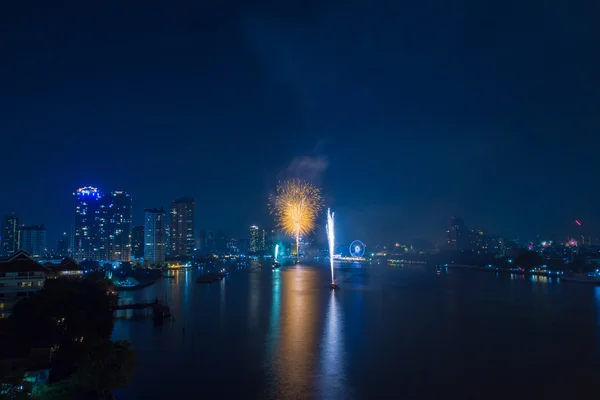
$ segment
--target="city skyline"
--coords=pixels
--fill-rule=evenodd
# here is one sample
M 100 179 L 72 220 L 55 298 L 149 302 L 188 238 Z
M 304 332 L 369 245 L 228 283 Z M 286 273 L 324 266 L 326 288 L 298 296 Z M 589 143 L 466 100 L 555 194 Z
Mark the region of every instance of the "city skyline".
M 595 155 L 600 122 L 596 116 L 600 83 L 595 77 L 600 59 L 593 46 L 596 30 L 583 28 L 594 13 L 582 13 L 580 23 L 554 24 L 561 8 L 524 6 L 524 13 L 501 12 L 484 3 L 471 15 L 458 4 L 435 5 L 441 9 L 424 19 L 424 5 L 375 1 L 365 14 L 358 4 L 343 6 L 328 1 L 306 4 L 235 3 L 206 10 L 196 3 L 175 17 L 148 4 L 148 18 L 124 18 L 137 13 L 134 5 L 94 10 L 98 24 L 81 24 L 79 6 L 32 9 L 13 1 L 1 15 L 10 39 L 0 43 L 4 55 L 0 112 L 3 152 L 0 171 L 11 172 L 0 200 L 0 215 L 16 212 L 29 224 L 45 224 L 52 244 L 60 231 L 69 231 L 70 192 L 86 185 L 127 190 L 134 199 L 133 221 L 140 224 L 144 207 L 168 206 L 175 197 L 186 196 L 196 198 L 196 226 L 238 233 L 253 224 L 264 225 L 269 221 L 265 203 L 280 179 L 304 178 L 323 188 L 324 202 L 336 212 L 341 234 L 376 241 L 420 237 L 441 242 L 449 217 L 459 215 L 481 229 L 512 237 L 567 236 L 576 218 L 587 228 L 598 230 L 600 217 L 595 209 L 600 202 Z M 564 41 L 578 43 L 578 48 L 560 45 Z
M 88 257 L 110 261 L 130 261 L 135 245 L 133 237 L 135 228 L 142 229 L 141 237 L 144 238 L 144 226 L 148 220 L 147 209 L 143 209 L 144 217 L 142 223 L 138 225 L 133 218 L 132 195 L 122 190 L 111 191 L 108 197 L 98 188 L 91 186 L 84 186 L 73 193 L 77 197 L 84 194 L 98 200 L 103 198 L 105 202 L 98 202 L 104 210 L 101 215 L 106 224 L 106 229 L 99 233 L 97 252 Z M 194 228 L 198 223 L 195 218 L 194 199 L 190 197 L 182 197 L 171 201 L 169 212 L 165 211 L 164 224 L 164 259 L 175 257 L 188 257 L 202 247 L 198 242 L 206 231 L 203 227 L 198 230 Z M 572 220 L 571 233 L 564 236 L 554 234 L 529 237 L 503 235 L 486 230 L 485 237 L 504 240 L 517 240 L 522 243 L 533 243 L 538 244 L 545 240 L 559 243 L 574 240 L 583 244 L 597 244 L 598 240 L 597 234 L 583 225 L 579 220 Z M 37 249 L 45 248 L 55 254 L 65 254 L 57 250 L 66 241 L 70 241 L 71 256 L 78 261 L 87 258 L 77 252 L 77 243 L 78 231 L 77 227 L 78 201 L 75 202 L 76 222 L 72 227 L 73 237 L 65 231 L 54 231 L 47 240 L 46 233 L 47 229 L 44 224 L 40 225 L 44 232 L 43 246 L 37 245 Z M 446 228 L 443 232 L 439 232 L 436 239 L 414 236 L 401 239 L 397 237 L 390 237 L 377 241 L 372 241 L 367 237 L 359 238 L 373 245 L 382 245 L 392 242 L 400 242 L 407 244 L 424 240 L 442 248 L 450 243 L 449 236 L 451 231 Z M 258 230 L 257 225 L 251 225 L 249 234 L 246 227 L 239 227 L 224 238 L 213 238 L 215 247 L 212 251 L 229 247 L 228 238 L 239 240 L 249 240 L 248 251 L 258 247 L 253 241 L 252 229 Z M 8 227 L 8 221 L 12 221 L 16 236 L 16 243 L 23 242 L 23 229 L 37 228 L 37 225 L 25 225 L 21 216 L 13 213 L 3 216 L 2 235 Z M 267 235 L 264 226 L 275 226 L 271 220 L 265 225 L 261 224 L 260 235 Z M 38 250 L 32 252 L 30 243 L 27 247 L 31 253 L 40 258 L 42 252 Z M 137 246 L 142 248 L 137 255 L 142 254 L 146 249 L 138 238 Z M 457 218 L 464 225 L 463 218 L 452 216 L 450 220 L 451 226 Z M 342 242 L 349 242 L 357 238 L 347 236 Z M 2 240 L 3 246 L 15 239 Z M 478 227 L 475 231 L 479 235 L 485 235 Z M 226 234 L 218 227 L 217 232 L 221 236 Z M 262 240 L 261 250 L 265 248 L 265 236 Z M 124 213 L 115 213 L 120 209 L 126 209 Z M 214 235 L 215 230 L 207 230 Z M 217 245 L 217 241 L 222 241 L 221 245 Z M 174 240 L 179 237 L 179 244 Z M 185 248 L 186 254 L 180 252 Z M 11 252 L 2 251 L 6 255 Z M 204 251 L 211 251 L 208 247 Z M 319 242 L 324 240 L 320 237 Z
M 170 399 L 200 397 L 215 399 L 355 399 L 394 398 L 571 399 L 596 393 L 600 345 L 600 193 L 597 150 L 600 145 L 600 23 L 600 2 L 531 1 L 247 0 L 178 2 L 155 1 L 93 2 L 7 1 L 0 8 L 0 335 L 0 398 Z

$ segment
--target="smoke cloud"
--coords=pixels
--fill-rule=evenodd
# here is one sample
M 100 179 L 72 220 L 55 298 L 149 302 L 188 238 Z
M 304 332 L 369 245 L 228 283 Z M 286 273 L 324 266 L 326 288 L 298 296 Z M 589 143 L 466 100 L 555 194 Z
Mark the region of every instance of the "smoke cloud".
M 322 180 L 322 176 L 329 166 L 329 162 L 326 156 L 303 156 L 299 157 L 295 157 L 290 163 L 283 173 L 283 179 L 301 178 L 317 184 Z

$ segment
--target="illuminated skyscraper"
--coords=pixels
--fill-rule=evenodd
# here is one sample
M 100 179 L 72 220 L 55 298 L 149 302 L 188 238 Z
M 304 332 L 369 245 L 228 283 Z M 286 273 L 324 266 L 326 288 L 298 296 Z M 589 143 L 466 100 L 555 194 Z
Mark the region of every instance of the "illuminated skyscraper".
M 259 229 L 257 226 L 253 225 L 254 226 L 250 226 L 249 239 L 249 249 L 248 249 L 250 253 L 256 253 L 259 251 L 260 247 L 260 241 L 261 237 Z
M 166 231 L 167 227 L 165 211 L 162 207 L 160 210 L 156 209 L 146 209 L 145 213 L 144 234 L 145 232 L 144 249 L 144 263 L 148 265 L 159 265 L 164 263 L 166 254 Z
M 267 234 L 266 230 L 262 229 L 259 232 L 259 251 L 263 252 L 267 250 Z
M 73 238 L 73 245 L 72 254 L 76 261 L 81 261 L 86 259 L 99 260 L 106 260 L 107 256 L 106 241 L 107 237 L 106 230 L 106 201 L 102 193 L 95 187 L 88 186 L 88 187 L 79 188 L 74 194 L 75 198 L 75 216 Z
M 170 255 L 174 257 L 189 257 L 193 255 L 195 246 L 194 225 L 194 202 L 193 198 L 181 198 L 172 202 L 171 211 L 171 222 L 170 226 L 171 232 L 171 251 Z
M 107 200 L 108 204 L 106 209 L 107 215 L 106 222 L 107 236 L 108 240 L 107 247 L 109 261 L 130 261 L 131 256 L 132 200 L 129 193 L 122 191 L 113 191 Z
M 129 193 L 122 191 L 113 191 L 107 197 L 97 188 L 89 186 L 78 189 L 75 194 L 75 218 L 72 237 L 72 254 L 76 261 L 91 259 L 97 261 L 130 261 L 131 253 L 131 237 L 132 201 Z
M 27 226 L 21 227 L 21 249 L 25 251 L 30 254 L 34 258 L 40 258 L 44 257 L 47 251 L 46 248 L 46 229 L 43 225 L 39 226 L 35 225 L 36 226 Z
M 1 242 L 0 255 L 8 256 L 20 249 L 20 233 L 19 229 L 20 225 L 20 217 L 14 215 L 4 216 L 2 227 L 2 230 L 0 234 L 1 238 Z

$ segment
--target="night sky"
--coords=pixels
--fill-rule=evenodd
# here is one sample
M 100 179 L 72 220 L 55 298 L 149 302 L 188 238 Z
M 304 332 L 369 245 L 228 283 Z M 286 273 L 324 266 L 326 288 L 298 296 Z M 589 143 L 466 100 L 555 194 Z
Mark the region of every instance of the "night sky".
M 336 212 L 341 240 L 361 239 L 368 244 L 391 239 L 427 238 L 439 243 L 452 215 L 463 216 L 468 226 L 504 236 L 523 237 L 577 234 L 573 219 L 580 219 L 591 234 L 599 231 L 600 37 L 598 2 L 538 1 L 346 1 L 258 1 L 164 2 L 62 2 L 39 2 L 5 1 L 0 7 L 0 214 L 18 213 L 26 224 L 46 224 L 51 247 L 72 222 L 73 190 L 84 185 L 96 185 L 106 192 L 117 189 L 131 192 L 134 203 L 134 224 L 142 224 L 143 208 L 168 206 L 173 198 L 195 196 L 198 229 L 222 229 L 231 234 L 242 234 L 250 224 L 269 224 L 267 201 L 279 178 L 301 176 L 321 185 L 328 205 Z

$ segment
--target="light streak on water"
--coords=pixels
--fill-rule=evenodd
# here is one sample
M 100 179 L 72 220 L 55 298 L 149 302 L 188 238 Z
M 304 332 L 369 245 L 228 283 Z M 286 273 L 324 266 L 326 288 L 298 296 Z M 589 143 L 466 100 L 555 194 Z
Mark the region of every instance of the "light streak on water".
M 329 248 L 329 253 L 331 273 L 331 278 L 333 284 L 334 282 L 334 254 L 335 244 L 334 221 L 334 215 L 328 207 L 327 214 L 327 220 L 326 229 Z
M 275 247 L 274 260 L 277 261 L 278 256 L 279 244 L 276 244 Z

